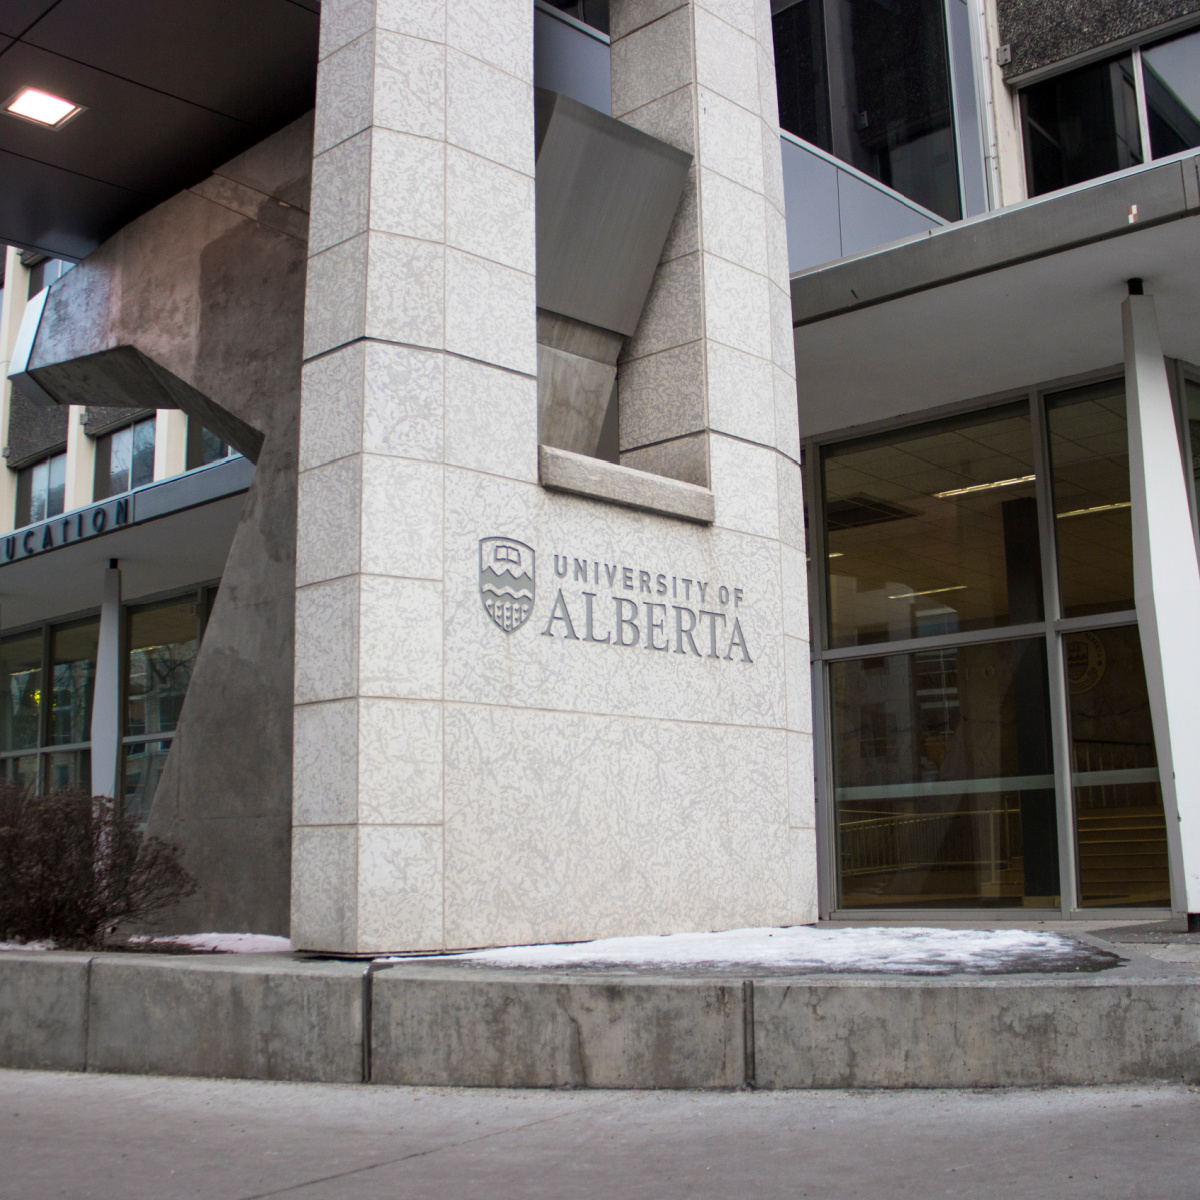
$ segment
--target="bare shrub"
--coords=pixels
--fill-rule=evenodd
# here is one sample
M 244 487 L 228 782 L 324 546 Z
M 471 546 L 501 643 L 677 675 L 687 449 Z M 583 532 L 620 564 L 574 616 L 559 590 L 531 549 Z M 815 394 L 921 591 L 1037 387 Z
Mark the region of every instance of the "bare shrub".
M 148 922 L 168 906 L 195 893 L 197 884 L 180 863 L 180 849 L 158 838 L 144 836 L 115 800 L 68 788 L 44 796 L 11 783 L 0 783 L 0 940 L 17 941 L 51 940 L 61 948 L 98 949 L 117 924 L 133 921 Z

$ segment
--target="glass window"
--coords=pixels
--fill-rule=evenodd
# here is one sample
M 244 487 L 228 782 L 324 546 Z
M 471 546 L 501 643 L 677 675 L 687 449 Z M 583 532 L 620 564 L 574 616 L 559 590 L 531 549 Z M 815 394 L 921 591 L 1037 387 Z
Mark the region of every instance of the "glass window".
M 100 500 L 123 493 L 152 481 L 154 476 L 154 463 L 156 420 L 151 417 L 98 438 L 96 444 L 94 487 L 94 500 Z
M 1059 904 L 1057 827 L 1044 641 L 1040 638 L 924 651 L 831 663 L 832 747 L 842 907 L 932 906 L 937 907 L 1053 907 Z
M 1026 405 L 1019 405 L 834 448 L 823 459 L 831 646 L 841 647 L 1042 620 L 1043 602 L 1031 425 Z
M 1021 92 L 1028 190 L 1031 197 L 1142 163 L 1143 159 L 1132 58 L 1128 55 L 1108 62 L 1093 64 L 1034 85 Z
M 547 0 L 553 7 L 606 34 L 609 33 L 609 0 Z
M 45 782 L 45 790 L 51 792 L 67 788 L 76 788 L 91 792 L 90 753 L 87 749 L 74 751 L 53 753 L 44 756 Z
M 772 16 L 780 126 L 784 129 L 829 152 L 833 151 L 830 127 L 829 96 L 826 66 L 822 0 L 800 0 Z
M 189 418 L 187 432 L 186 469 L 190 470 L 224 459 L 236 453 L 228 443 L 194 419 Z
M 1152 157 L 1158 158 L 1200 146 L 1200 32 L 1194 32 L 1142 51 L 1142 60 Z
M 66 453 L 61 453 L 34 465 L 22 469 L 18 472 L 15 523 L 18 528 L 59 515 L 65 510 Z
M 189 596 L 135 609 L 129 612 L 125 734 L 131 736 L 171 732 L 176 728 L 196 657 L 198 642 L 197 598 Z
M 124 802 L 126 811 L 140 826 L 144 826 L 150 812 L 158 783 L 165 768 L 172 741 L 168 740 L 141 742 L 124 746 L 123 758 Z
M 99 620 L 91 619 L 55 629 L 52 634 L 51 653 L 53 688 L 49 721 L 48 745 L 67 745 L 89 742 L 91 738 L 91 723 L 99 629 Z
M 1132 540 L 1128 450 L 1123 381 L 1119 380 L 1072 390 L 1046 398 L 1062 612 L 1065 618 L 1134 608 Z
M 1070 722 L 1080 901 L 1081 906 L 1170 905 L 1170 890 L 1165 818 L 1140 640 L 1136 626 L 1067 634 L 1064 640 Z
M 40 629 L 31 633 L 21 634 L 0 640 L 0 685 L 3 689 L 0 699 L 0 749 L 6 751 L 37 747 L 40 740 L 40 710 L 42 683 L 43 634 Z
M 801 0 L 773 14 L 780 120 L 782 127 L 834 154 L 874 178 L 952 221 L 961 215 L 944 7 L 940 0 Z

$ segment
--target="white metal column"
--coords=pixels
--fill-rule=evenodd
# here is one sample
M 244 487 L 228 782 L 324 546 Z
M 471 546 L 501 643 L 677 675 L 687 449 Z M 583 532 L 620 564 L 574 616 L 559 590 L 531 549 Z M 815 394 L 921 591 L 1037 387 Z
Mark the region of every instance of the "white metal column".
M 113 558 L 104 575 L 91 729 L 91 769 L 92 791 L 94 795 L 115 797 L 119 778 L 120 726 L 120 665 L 121 571 Z
M 1200 660 L 1200 577 L 1176 423 L 1153 297 L 1140 294 L 1140 283 L 1131 280 L 1131 292 L 1122 306 L 1126 384 L 1136 604 L 1164 801 L 1172 874 L 1172 906 L 1177 910 L 1200 914 L 1200 741 L 1193 726 L 1200 695 L 1195 666 Z

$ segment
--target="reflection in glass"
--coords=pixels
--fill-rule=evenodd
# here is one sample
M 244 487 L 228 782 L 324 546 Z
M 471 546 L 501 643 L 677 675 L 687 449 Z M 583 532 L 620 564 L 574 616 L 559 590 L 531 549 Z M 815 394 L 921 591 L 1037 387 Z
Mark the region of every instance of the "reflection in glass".
M 17 481 L 15 524 L 18 528 L 61 514 L 64 510 L 65 498 L 66 454 L 62 453 L 19 471 Z
M 939 0 L 802 0 L 773 14 L 773 28 L 781 126 L 948 219 L 957 220 L 961 213 L 944 6 Z
M 1132 58 L 1128 55 L 1111 61 L 1090 65 L 1030 86 L 1021 93 L 1027 180 L 1031 197 L 1136 165 L 1143 161 Z
M 45 780 L 44 784 L 45 790 L 51 792 L 67 788 L 75 788 L 91 792 L 90 761 L 90 752 L 86 750 L 54 753 L 44 755 Z
M 33 789 L 37 787 L 37 777 L 38 759 L 36 755 L 24 755 L 1 760 L 0 778 L 8 782 L 15 783 L 18 787 Z
M 1170 905 L 1168 858 L 1163 803 L 1140 642 L 1136 626 L 1067 634 L 1064 639 L 1069 704 L 1080 901 L 1081 906 Z
M 1197 496 L 1200 497 L 1200 384 L 1188 378 L 1184 385 L 1184 391 L 1189 437 L 1191 468 Z
M 1059 904 L 1057 829 L 1044 640 L 1039 638 L 831 663 L 832 734 L 842 906 L 1053 907 Z
M 99 628 L 99 620 L 91 619 L 55 629 L 52 634 L 51 656 L 53 687 L 48 745 L 66 745 L 87 742 L 91 740 L 91 722 Z
M 206 428 L 197 420 L 188 418 L 185 469 L 190 470 L 219 461 L 237 453 L 231 446 L 218 435 Z
M 99 500 L 128 491 L 152 481 L 155 449 L 156 419 L 151 417 L 101 437 L 96 442 L 94 486 L 94 499 Z
M 1027 407 L 1021 404 L 966 418 L 836 447 L 823 458 L 831 646 L 850 646 L 1042 620 L 1042 587 L 1031 430 Z
M 1065 617 L 1132 609 L 1134 604 L 1128 444 L 1123 381 L 1118 380 L 1076 389 L 1046 398 L 1062 608 Z
M 165 768 L 171 744 L 169 740 L 137 743 L 125 746 L 123 758 L 124 801 L 126 813 L 136 821 L 139 827 L 144 827 L 149 815 L 158 783 Z
M 185 697 L 197 651 L 198 622 L 194 595 L 132 610 L 129 615 L 125 731 L 127 735 L 156 734 L 175 730 Z
M 0 640 L 0 748 L 6 751 L 38 746 L 40 734 L 39 725 L 42 681 L 43 634 L 40 630 Z
M 1159 158 L 1200 146 L 1200 32 L 1194 32 L 1141 52 L 1152 157 Z

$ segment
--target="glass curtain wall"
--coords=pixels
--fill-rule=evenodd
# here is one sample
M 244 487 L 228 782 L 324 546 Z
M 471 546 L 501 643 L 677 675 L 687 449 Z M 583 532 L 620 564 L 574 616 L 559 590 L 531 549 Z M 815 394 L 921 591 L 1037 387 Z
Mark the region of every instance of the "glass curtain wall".
M 953 114 L 952 91 L 944 0 L 798 0 L 790 4 L 773 4 L 773 29 L 781 126 L 951 221 L 962 216 Z
M 815 629 L 827 702 L 827 749 L 837 876 L 836 908 L 1057 908 L 1063 903 L 1062 855 L 1071 856 L 1076 886 L 1068 907 L 1170 905 L 1163 807 L 1133 605 L 1129 478 L 1123 386 L 1118 380 L 820 450 L 820 625 Z M 1060 829 L 1073 831 L 1073 846 L 1060 846 Z
M 0 639 L 0 769 L 5 780 L 50 791 L 70 786 L 90 790 L 90 732 L 94 695 L 99 622 L 95 617 L 57 626 L 50 626 Z

